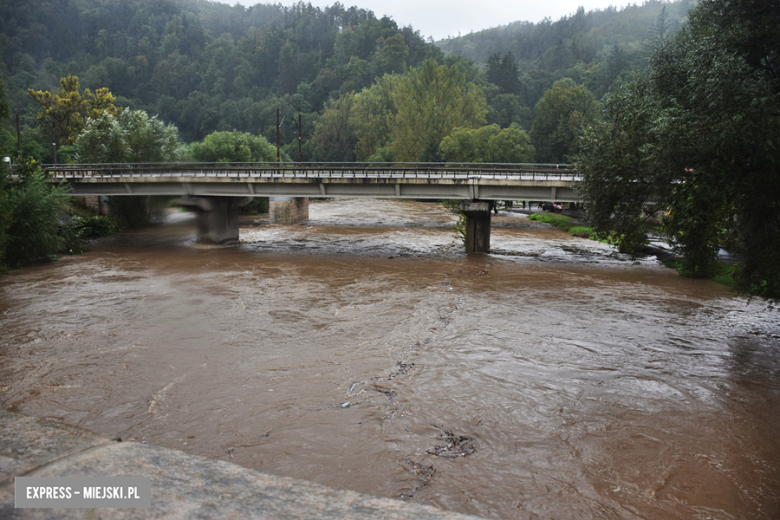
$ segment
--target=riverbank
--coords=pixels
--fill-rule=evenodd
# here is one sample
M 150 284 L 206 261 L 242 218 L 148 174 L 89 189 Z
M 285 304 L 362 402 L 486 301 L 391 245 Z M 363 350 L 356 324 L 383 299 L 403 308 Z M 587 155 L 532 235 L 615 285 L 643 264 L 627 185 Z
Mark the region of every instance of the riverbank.
M 508 209 L 504 211 L 528 215 L 531 220 L 541 221 L 568 232 L 575 236 L 596 240 L 590 227 L 585 226 L 583 220 L 584 214 L 577 210 L 564 210 L 562 214 L 550 214 L 540 210 Z M 648 243 L 637 252 L 645 255 L 655 257 L 667 267 L 684 275 L 679 257 L 668 245 L 653 234 L 648 233 Z M 735 268 L 730 256 L 726 253 L 724 257 L 732 261 L 718 260 L 716 273 L 709 279 L 723 285 L 733 287 L 734 283 L 733 273 Z

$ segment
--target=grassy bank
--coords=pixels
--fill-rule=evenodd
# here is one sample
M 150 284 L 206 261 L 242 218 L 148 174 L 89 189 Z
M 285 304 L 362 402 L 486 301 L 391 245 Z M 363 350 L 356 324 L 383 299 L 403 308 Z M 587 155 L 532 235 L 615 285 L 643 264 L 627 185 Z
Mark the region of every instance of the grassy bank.
M 531 220 L 548 223 L 556 227 L 569 232 L 573 235 L 594 240 L 598 240 L 590 227 L 584 226 L 573 218 L 561 215 L 541 213 L 534 213 L 528 217 Z M 718 262 L 715 274 L 709 279 L 716 282 L 731 287 L 735 286 L 734 276 L 736 268 L 735 264 L 729 264 L 722 262 Z M 682 262 L 678 259 L 670 259 L 664 262 L 664 265 L 675 270 L 683 276 L 690 276 L 682 269 Z M 658 227 L 652 228 L 658 230 Z
M 529 216 L 530 220 L 548 223 L 556 227 L 569 232 L 573 235 L 585 238 L 593 238 L 593 231 L 590 227 L 584 226 L 573 218 L 566 216 L 557 214 L 535 213 Z

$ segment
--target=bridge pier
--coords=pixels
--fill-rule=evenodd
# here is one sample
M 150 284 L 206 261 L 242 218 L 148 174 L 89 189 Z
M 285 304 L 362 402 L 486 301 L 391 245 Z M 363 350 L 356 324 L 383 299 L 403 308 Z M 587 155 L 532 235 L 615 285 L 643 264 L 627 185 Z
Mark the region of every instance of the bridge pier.
M 466 218 L 466 240 L 465 249 L 467 254 L 472 253 L 488 253 L 490 249 L 491 202 L 481 201 L 468 201 L 461 203 L 460 209 Z
M 196 197 L 188 196 L 179 198 L 176 202 L 181 205 L 193 208 L 196 213 L 196 226 L 197 230 L 196 241 L 200 243 L 214 243 L 218 244 L 239 239 L 239 228 L 238 209 L 251 201 L 251 197 Z
M 309 219 L 309 197 L 270 197 L 269 202 L 269 220 L 271 224 L 291 225 Z

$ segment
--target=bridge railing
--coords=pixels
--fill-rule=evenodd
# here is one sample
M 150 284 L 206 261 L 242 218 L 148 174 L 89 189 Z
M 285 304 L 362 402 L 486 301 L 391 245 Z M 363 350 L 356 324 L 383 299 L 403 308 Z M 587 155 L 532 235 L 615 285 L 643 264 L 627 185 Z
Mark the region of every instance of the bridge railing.
M 44 165 L 45 169 L 51 177 L 59 179 L 76 180 L 83 178 L 175 177 L 225 177 L 245 180 L 249 178 L 401 178 L 432 179 L 467 179 L 471 178 L 539 180 L 578 180 L 579 176 L 573 164 L 552 164 L 450 163 L 340 163 L 336 162 L 266 163 L 215 163 L 177 162 L 173 163 L 132 163 Z

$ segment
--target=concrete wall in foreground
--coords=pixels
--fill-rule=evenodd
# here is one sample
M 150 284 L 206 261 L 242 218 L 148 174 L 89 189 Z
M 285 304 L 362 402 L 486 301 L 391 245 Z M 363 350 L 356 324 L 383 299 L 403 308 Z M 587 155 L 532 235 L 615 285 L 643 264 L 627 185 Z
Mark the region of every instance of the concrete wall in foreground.
M 440 510 L 433 507 L 335 489 L 304 481 L 262 473 L 223 461 L 206 459 L 171 449 L 135 442 L 117 442 L 77 428 L 0 410 L 0 519 L 81 520 L 88 518 L 108 518 L 114 520 L 160 520 L 192 518 L 209 519 L 235 518 L 269 520 L 481 520 L 476 517 Z M 145 477 L 151 480 L 151 507 L 147 509 L 120 508 L 116 509 L 15 509 L 15 477 Z

